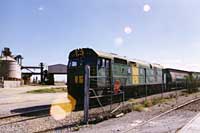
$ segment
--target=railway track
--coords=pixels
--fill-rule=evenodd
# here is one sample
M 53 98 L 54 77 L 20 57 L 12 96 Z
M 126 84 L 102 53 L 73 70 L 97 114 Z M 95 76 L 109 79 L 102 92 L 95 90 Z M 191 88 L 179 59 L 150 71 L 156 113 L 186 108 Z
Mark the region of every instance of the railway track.
M 73 112 L 75 113 L 71 115 L 74 117 L 68 117 L 67 120 L 61 121 L 56 121 L 52 119 L 54 118 L 47 117 L 45 116 L 49 116 L 49 108 L 40 108 L 42 109 L 33 110 L 15 114 L 13 114 L 6 116 L 1 116 L 0 119 L 0 126 L 3 132 L 6 128 L 13 127 L 12 124 L 17 124 L 16 128 L 23 127 L 23 125 L 27 125 L 25 126 L 28 127 L 29 130 L 24 130 L 27 132 L 33 132 L 37 133 L 61 131 L 63 130 L 68 132 L 77 130 L 81 127 L 83 126 L 79 119 L 75 119 L 78 118 L 75 114 L 79 114 L 77 112 Z M 127 132 L 131 132 L 133 130 L 138 127 L 146 124 L 171 112 L 173 112 L 173 110 L 177 110 L 194 102 L 200 100 L 200 98 L 195 98 L 197 99 L 194 99 L 167 111 L 159 115 L 141 123 L 136 127 L 131 128 L 133 129 L 127 130 Z M 33 126 L 34 124 L 32 123 L 37 123 L 35 124 L 38 126 Z M 39 129 L 34 129 L 34 127 L 37 127 Z M 43 126 L 42 124 L 46 124 L 46 126 Z M 42 125 L 41 127 L 40 127 L 37 125 Z M 33 129 L 31 131 L 30 128 L 32 128 L 33 127 Z M 39 115 L 34 115 L 36 114 L 41 114 Z M 54 124 L 49 124 L 51 123 L 56 123 Z M 38 122 L 33 122 L 33 121 L 37 121 Z M 43 116 L 44 117 L 46 118 L 43 119 Z M 42 118 L 42 119 L 38 119 L 38 118 Z M 19 130 L 23 129 L 25 128 L 22 128 Z M 47 123 L 44 122 L 48 121 Z M 43 112 L 47 111 L 46 112 L 46 113 Z M 50 122 L 51 119 L 52 122 Z
M 51 108 L 47 107 L 46 108 L 36 109 L 30 111 L 26 111 L 21 113 L 16 113 L 8 115 L 2 116 L 0 118 L 0 127 L 6 125 L 12 124 L 20 122 L 22 122 L 26 121 L 40 118 L 44 117 L 49 116 L 49 109 Z
M 169 113 L 182 108 L 195 102 L 200 101 L 200 98 L 196 98 L 196 99 L 191 100 L 187 102 L 176 107 L 169 110 L 154 117 L 148 120 L 143 122 L 136 126 L 127 130 L 124 132 L 122 133 L 125 133 L 130 132 L 136 128 L 137 128 L 146 124 L 152 121 L 165 115 L 169 114 Z M 81 122 L 82 121 L 74 121 L 74 122 L 66 124 L 67 125 L 62 125 L 57 127 L 51 128 L 41 131 L 35 132 L 36 133 L 42 133 L 56 131 L 62 131 L 62 130 L 70 132 L 71 131 L 76 131 L 77 127 L 79 129 L 80 126 L 83 126 Z
M 41 133 L 55 131 L 62 131 L 64 128 L 64 131 L 76 131 L 76 128 L 80 128 L 78 127 L 83 126 L 81 122 L 80 121 L 76 121 L 71 123 L 61 125 L 61 126 L 56 127 L 47 129 L 42 131 L 34 132 L 37 133 Z M 136 128 L 143 125 L 147 124 L 147 123 L 152 121 L 155 120 L 155 119 L 165 115 L 169 113 L 175 111 L 173 110 L 177 110 L 190 104 L 199 100 L 200 100 L 200 98 L 196 98 L 196 99 L 191 100 L 183 104 L 176 107 L 165 112 L 150 119 L 142 123 L 136 127 L 133 128 Z M 92 117 L 91 117 L 90 118 L 92 121 Z M 90 123 L 93 123 L 91 120 Z M 130 131 L 128 130 L 127 132 L 130 132 L 131 130 Z M 95 117 L 93 117 L 93 118 L 97 118 Z
M 66 130 L 66 128 L 68 132 L 71 131 L 76 131 L 79 127 L 81 124 L 81 122 L 75 121 L 77 122 L 72 122 L 72 123 L 60 126 L 54 128 L 50 128 L 45 130 L 34 132 L 35 133 L 43 133 L 57 131 L 64 129 Z
M 171 109 L 156 116 L 143 122 L 139 124 L 138 125 L 126 130 L 127 131 L 121 132 L 123 133 L 127 133 L 131 132 L 137 128 L 145 125 L 152 122 L 153 121 L 166 115 L 172 113 L 172 112 L 183 108 L 190 105 L 191 104 L 196 103 L 194 102 L 200 101 L 200 98 L 196 98 L 196 99 L 191 100 L 183 104 L 177 106 Z

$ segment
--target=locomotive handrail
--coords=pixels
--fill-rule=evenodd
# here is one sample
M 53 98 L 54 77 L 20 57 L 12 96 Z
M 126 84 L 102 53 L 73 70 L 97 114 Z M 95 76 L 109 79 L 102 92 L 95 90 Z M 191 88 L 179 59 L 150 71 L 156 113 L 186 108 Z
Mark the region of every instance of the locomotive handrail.
M 104 97 L 108 97 L 112 96 L 121 95 L 125 93 L 123 92 L 122 91 L 117 94 L 115 94 L 112 90 L 113 93 L 107 95 L 103 95 L 95 96 L 90 97 L 90 99 L 93 99 L 98 97 L 99 98 Z
M 114 76 L 110 77 L 106 76 L 90 76 L 90 78 L 110 78 L 117 77 L 128 78 L 130 76 Z
M 94 89 L 90 88 L 89 90 L 93 92 L 93 93 L 96 97 L 97 100 L 103 111 L 104 113 L 105 111 L 101 102 Z

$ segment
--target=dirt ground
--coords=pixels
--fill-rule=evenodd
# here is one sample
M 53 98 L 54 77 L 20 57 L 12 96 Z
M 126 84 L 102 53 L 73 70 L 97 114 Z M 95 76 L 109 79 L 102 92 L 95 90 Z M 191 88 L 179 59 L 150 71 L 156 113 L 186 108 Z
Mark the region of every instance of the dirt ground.
M 66 97 L 67 93 L 52 93 L 36 94 L 26 93 L 27 91 L 40 89 L 44 88 L 61 87 L 67 87 L 65 86 L 22 86 L 24 87 L 12 88 L 1 88 L 0 91 L 0 115 L 9 114 L 11 110 L 33 106 L 35 106 L 51 104 L 55 99 L 62 98 Z

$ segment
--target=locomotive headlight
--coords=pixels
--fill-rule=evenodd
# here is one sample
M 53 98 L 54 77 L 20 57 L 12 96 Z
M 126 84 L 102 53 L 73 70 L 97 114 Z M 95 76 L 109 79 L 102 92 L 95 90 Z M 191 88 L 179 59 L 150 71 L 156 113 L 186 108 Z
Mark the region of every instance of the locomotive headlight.
M 66 94 L 65 98 L 62 98 L 54 100 L 51 105 L 50 111 L 50 115 L 56 120 L 61 120 L 65 118 L 70 115 L 73 110 L 75 109 L 76 101 L 73 97 L 67 94 Z

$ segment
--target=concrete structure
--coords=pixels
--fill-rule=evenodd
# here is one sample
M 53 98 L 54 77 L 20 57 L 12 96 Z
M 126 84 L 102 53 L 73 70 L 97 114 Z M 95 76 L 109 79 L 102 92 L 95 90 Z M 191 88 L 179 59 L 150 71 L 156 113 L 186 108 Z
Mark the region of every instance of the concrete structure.
M 21 81 L 13 81 L 9 80 L 11 81 L 7 80 L 3 82 L 3 88 L 11 88 L 20 87 L 21 85 Z
M 200 133 L 200 112 L 197 116 L 196 114 L 196 117 L 195 117 L 181 129 L 178 133 Z

